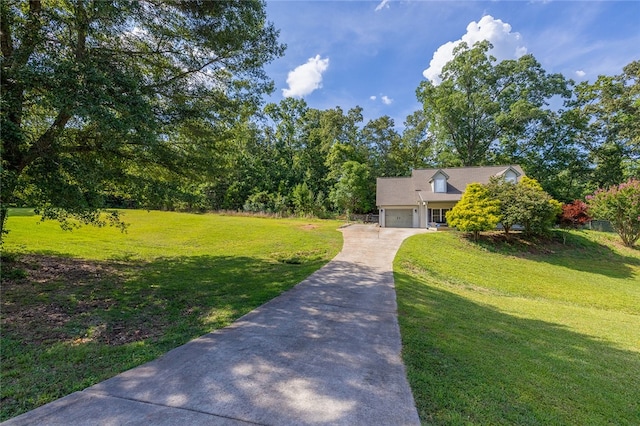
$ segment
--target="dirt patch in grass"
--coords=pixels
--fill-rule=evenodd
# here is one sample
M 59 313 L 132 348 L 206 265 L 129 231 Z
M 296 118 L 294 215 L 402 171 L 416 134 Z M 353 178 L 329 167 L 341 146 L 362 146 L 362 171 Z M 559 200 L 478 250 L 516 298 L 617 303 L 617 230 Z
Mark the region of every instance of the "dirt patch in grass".
M 151 322 L 144 322 L 115 320 L 112 311 L 118 308 L 118 302 L 113 296 L 124 287 L 124 264 L 96 262 L 84 260 L 38 255 L 25 255 L 17 259 L 3 259 L 2 266 L 1 300 L 2 314 L 1 324 L 4 333 L 18 337 L 23 343 L 38 344 L 51 344 L 57 342 L 84 343 L 94 341 L 109 345 L 120 345 L 158 335 L 161 328 Z
M 304 225 L 303 225 L 299 228 L 306 230 L 312 230 L 318 228 L 318 225 L 308 224 Z

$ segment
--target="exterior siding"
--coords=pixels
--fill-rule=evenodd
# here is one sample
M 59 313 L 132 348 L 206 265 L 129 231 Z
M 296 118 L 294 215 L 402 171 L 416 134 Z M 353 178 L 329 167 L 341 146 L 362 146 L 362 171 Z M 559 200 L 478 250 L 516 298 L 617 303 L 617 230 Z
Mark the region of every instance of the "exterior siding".
M 424 228 L 429 227 L 429 209 L 450 209 L 460 200 L 466 187 L 470 183 L 479 183 L 486 184 L 492 176 L 503 176 L 508 179 L 514 176 L 519 180 L 525 174 L 519 165 L 505 165 L 503 166 L 471 167 L 433 169 L 413 169 L 411 177 L 377 178 L 376 197 L 376 204 L 379 210 L 379 226 L 384 227 L 389 226 L 386 222 L 386 210 L 412 210 L 411 224 L 409 226 L 408 212 L 404 211 L 399 214 L 403 219 L 393 218 L 394 224 L 400 223 L 404 226 L 408 226 Z M 433 180 L 443 176 L 447 178 L 447 192 L 434 192 Z

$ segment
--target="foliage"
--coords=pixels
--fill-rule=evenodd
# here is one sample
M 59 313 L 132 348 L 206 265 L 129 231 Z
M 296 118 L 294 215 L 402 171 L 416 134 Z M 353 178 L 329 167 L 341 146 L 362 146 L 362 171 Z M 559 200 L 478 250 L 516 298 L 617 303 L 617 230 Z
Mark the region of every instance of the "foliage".
M 294 187 L 292 197 L 294 208 L 295 213 L 299 215 L 304 216 L 312 215 L 316 209 L 315 208 L 315 198 L 313 193 L 309 188 L 306 183 L 299 184 Z
M 467 186 L 461 199 L 446 215 L 447 222 L 450 226 L 454 227 L 463 232 L 472 232 L 476 241 L 480 232 L 494 229 L 500 220 L 500 201 L 491 198 L 489 191 L 482 184 L 472 183 Z
M 584 201 L 576 199 L 573 202 L 563 205 L 562 208 L 561 224 L 573 228 L 577 228 L 585 224 L 591 220 L 591 218 L 588 213 L 588 206 Z
M 567 202 L 574 199 L 583 197 L 586 193 L 592 173 L 588 150 L 585 145 L 588 117 L 576 110 L 571 102 L 565 102 L 566 109 L 555 111 L 543 110 L 527 127 L 523 134 L 510 136 L 507 140 L 503 140 L 500 156 L 502 162 L 513 164 L 519 164 L 524 168 L 528 176 L 535 178 L 553 198 Z
M 525 55 L 517 60 L 508 60 L 497 63 L 495 58 L 488 54 L 492 46 L 488 41 L 481 41 L 470 47 L 465 43 L 461 43 L 453 50 L 454 58 L 443 67 L 440 85 L 430 81 L 423 81 L 416 91 L 418 99 L 423 105 L 425 116 L 430 121 L 432 133 L 446 145 L 464 166 L 482 165 L 493 162 L 502 149 L 495 141 L 508 141 L 513 144 L 522 139 L 528 129 L 545 111 L 546 102 L 554 96 L 568 97 L 570 93 L 565 78 L 558 74 L 548 75 L 532 55 Z
M 640 172 L 638 61 L 630 63 L 619 76 L 600 76 L 595 84 L 583 83 L 575 87 L 561 75 L 547 73 L 531 54 L 498 63 L 490 54 L 489 42 L 457 46 L 454 59 L 442 69 L 442 83 L 424 81 L 416 91 L 423 108 L 407 116 L 401 132 L 391 117 L 384 116 L 363 122 L 363 108 L 321 110 L 309 107 L 303 99 L 288 98 L 261 107 L 263 95 L 274 89 L 263 69 L 265 64 L 282 54 L 284 47 L 277 42 L 277 32 L 266 19 L 263 1 L 229 2 L 106 2 L 93 0 L 74 3 L 25 1 L 2 2 L 2 123 L 2 178 L 0 224 L 4 224 L 8 205 L 34 205 L 48 218 L 60 220 L 65 227 L 72 223 L 122 224 L 116 214 L 107 222 L 100 208 L 133 207 L 188 211 L 242 210 L 321 215 L 345 209 L 344 199 L 359 199 L 347 209 L 368 212 L 374 205 L 376 176 L 407 176 L 413 168 L 493 164 L 518 164 L 553 197 L 566 203 Z M 359 193 L 346 191 L 345 163 L 356 162 L 367 169 L 367 178 L 349 185 Z
M 631 179 L 626 182 L 616 186 L 613 186 L 606 190 L 602 189 L 597 191 L 592 195 L 587 197 L 588 207 L 589 214 L 596 218 L 610 221 L 612 226 L 627 247 L 633 247 L 636 242 L 640 237 L 640 181 L 635 179 Z
M 229 138 L 229 130 L 258 107 L 262 95 L 274 89 L 263 69 L 264 65 L 283 53 L 284 47 L 277 42 L 278 31 L 266 20 L 265 4 L 260 0 L 237 2 L 108 2 L 102 1 L 46 2 L 34 1 L 2 2 L 1 15 L 2 158 L 1 219 L 6 219 L 6 208 L 19 200 L 41 208 L 47 218 L 76 216 L 90 222 L 97 216 L 92 212 L 105 206 L 107 195 L 117 191 L 124 192 L 144 204 L 162 203 L 181 194 L 188 182 L 207 176 L 213 159 L 220 158 L 221 147 Z
M 398 152 L 397 155 L 399 163 L 409 170 L 432 167 L 438 163 L 444 165 L 441 159 L 437 158 L 436 142 L 433 137 L 428 131 L 429 123 L 425 116 L 424 111 L 418 110 L 406 118 Z
M 265 191 L 260 191 L 249 196 L 243 206 L 244 211 L 259 213 L 277 213 L 281 214 L 286 212 L 287 206 L 287 199 L 279 194 L 269 193 Z
M 622 74 L 615 76 L 600 76 L 592 85 L 585 81 L 576 87 L 579 111 L 589 119 L 588 136 L 590 159 L 596 166 L 593 172 L 592 183 L 595 188 L 605 188 L 616 184 L 630 177 L 638 177 L 638 167 L 640 160 L 640 61 L 633 61 L 624 67 Z
M 516 186 L 516 198 L 515 203 L 520 207 L 512 211 L 513 215 L 510 215 L 509 220 L 513 223 L 517 223 L 525 227 L 525 233 L 532 234 L 542 234 L 548 231 L 555 222 L 557 217 L 562 211 L 562 204 L 555 200 L 543 190 L 541 185 L 535 180 L 524 175 Z
M 340 176 L 335 186 L 329 196 L 332 203 L 338 208 L 346 212 L 347 216 L 351 213 L 360 212 L 368 212 L 372 207 L 369 200 L 370 199 L 371 189 L 369 177 L 369 169 L 367 165 L 352 161 L 347 161 L 342 166 Z
M 518 199 L 518 186 L 514 183 L 505 181 L 504 177 L 492 177 L 486 186 L 490 196 L 499 201 L 500 212 L 499 215 L 499 221 L 506 235 L 508 235 L 513 226 L 518 224 L 519 211 L 522 207 Z
M 387 116 L 384 116 L 368 122 L 361 131 L 362 142 L 370 149 L 370 161 L 371 169 L 377 171 L 377 176 L 381 177 L 398 176 L 403 176 L 408 174 L 410 170 L 406 168 L 406 164 L 401 164 L 401 138 L 394 128 L 394 120 Z

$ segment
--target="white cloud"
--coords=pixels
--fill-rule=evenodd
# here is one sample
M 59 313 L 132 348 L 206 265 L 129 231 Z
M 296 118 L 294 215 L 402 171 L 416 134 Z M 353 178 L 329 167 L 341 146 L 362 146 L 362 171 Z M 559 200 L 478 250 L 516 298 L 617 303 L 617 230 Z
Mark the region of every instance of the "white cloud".
M 306 63 L 299 66 L 288 73 L 287 82 L 289 88 L 281 90 L 284 97 L 302 97 L 311 93 L 315 90 L 322 87 L 323 74 L 327 69 L 329 65 L 329 58 L 322 59 L 319 54 L 314 57 L 309 59 Z
M 375 102 L 379 99 L 384 105 L 391 105 L 394 101 L 395 100 L 391 98 L 386 95 L 384 95 L 380 94 L 380 96 L 372 95 L 369 98 L 370 100 Z
M 388 6 L 389 0 L 382 0 L 377 6 L 375 9 L 376 12 L 381 10 L 384 8 L 389 8 L 389 4 Z
M 575 72 L 576 76 L 580 77 L 584 77 L 586 74 L 586 72 L 582 70 L 578 70 Z
M 434 53 L 430 65 L 423 73 L 424 77 L 430 80 L 435 84 L 439 84 L 441 81 L 440 76 L 443 66 L 453 58 L 453 49 L 462 42 L 466 42 L 470 47 L 479 41 L 487 40 L 491 42 L 494 47 L 490 52 L 498 61 L 509 59 L 516 59 L 524 55 L 527 51 L 526 47 L 522 46 L 521 35 L 517 32 L 511 32 L 511 26 L 499 19 L 494 19 L 491 15 L 486 15 L 478 22 L 472 21 L 467 27 L 467 32 L 458 40 L 441 45 Z

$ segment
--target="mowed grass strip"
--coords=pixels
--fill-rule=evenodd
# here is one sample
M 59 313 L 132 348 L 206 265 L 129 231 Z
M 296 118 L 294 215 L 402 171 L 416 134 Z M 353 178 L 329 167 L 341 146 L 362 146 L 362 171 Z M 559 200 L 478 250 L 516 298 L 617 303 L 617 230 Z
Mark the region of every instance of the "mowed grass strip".
M 157 357 L 167 351 L 207 332 L 220 328 L 295 285 L 334 257 L 342 247 L 342 238 L 337 229 L 341 222 L 300 219 L 282 219 L 128 210 L 123 212 L 123 219 L 130 224 L 126 235 L 114 228 L 81 227 L 70 232 L 61 230 L 56 222 L 39 222 L 39 218 L 22 209 L 11 212 L 7 227 L 10 231 L 3 248 L 2 278 L 1 405 L 0 420 L 4 420 L 78 390 Z
M 640 424 L 640 251 L 622 247 L 611 233 L 577 232 L 556 233 L 552 241 L 497 243 L 489 240 L 473 243 L 455 233 L 424 234 L 405 240 L 394 262 L 404 362 L 422 422 L 426 424 L 501 424 L 538 425 L 555 424 L 578 425 Z

